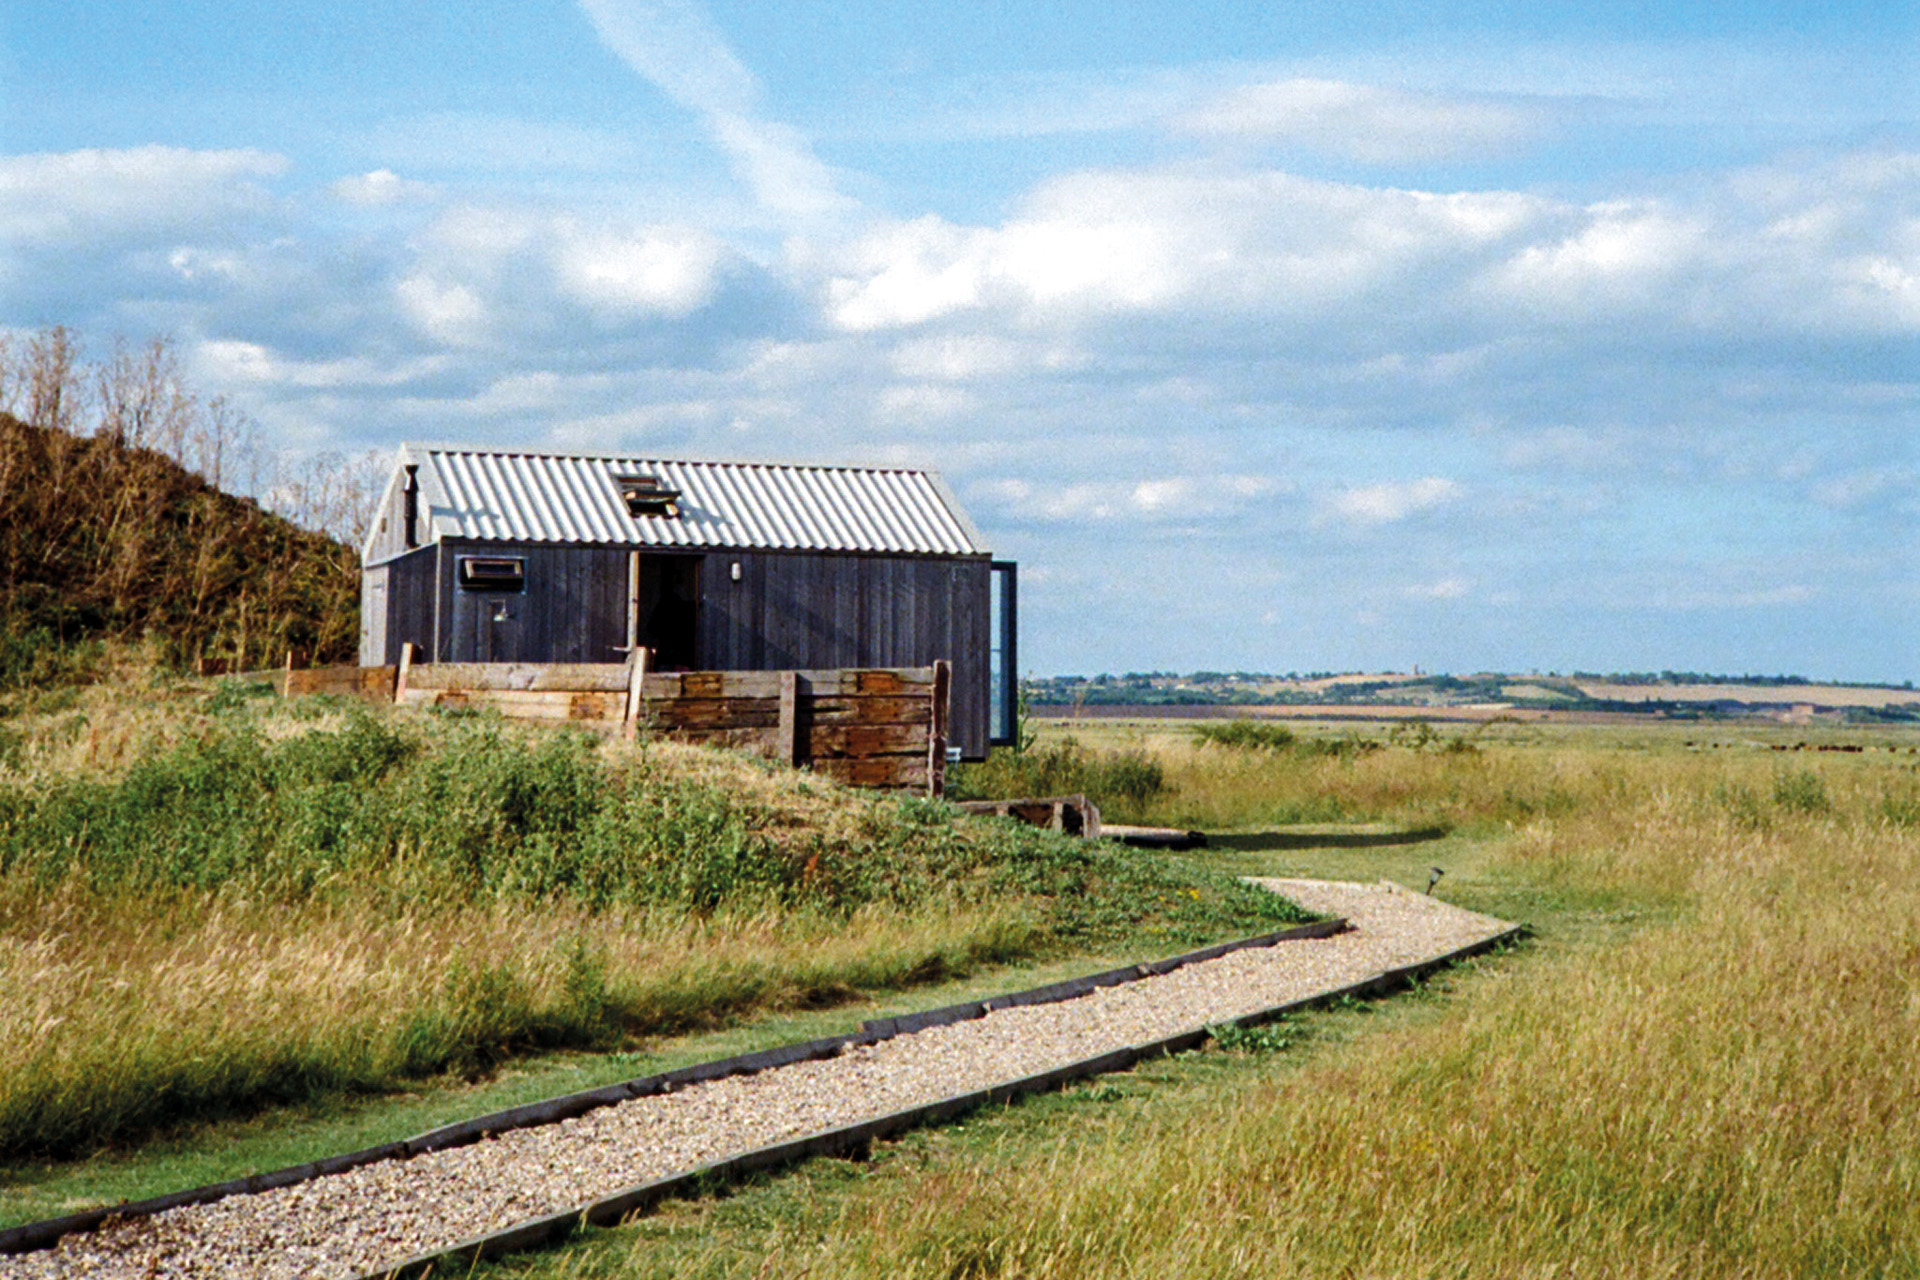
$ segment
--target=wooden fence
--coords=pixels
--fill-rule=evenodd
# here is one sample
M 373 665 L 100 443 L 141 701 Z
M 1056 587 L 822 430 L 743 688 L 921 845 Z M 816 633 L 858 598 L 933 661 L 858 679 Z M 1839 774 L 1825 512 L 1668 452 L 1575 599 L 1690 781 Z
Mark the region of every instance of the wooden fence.
M 550 723 L 569 723 L 632 735 L 641 729 L 675 739 L 744 749 L 856 785 L 944 794 L 951 673 L 944 660 L 926 668 L 774 671 L 649 672 L 645 649 L 625 664 L 416 664 L 409 644 L 398 667 L 287 669 L 284 689 L 288 697 L 312 693 L 347 694 L 412 707 L 487 708 L 511 718 Z

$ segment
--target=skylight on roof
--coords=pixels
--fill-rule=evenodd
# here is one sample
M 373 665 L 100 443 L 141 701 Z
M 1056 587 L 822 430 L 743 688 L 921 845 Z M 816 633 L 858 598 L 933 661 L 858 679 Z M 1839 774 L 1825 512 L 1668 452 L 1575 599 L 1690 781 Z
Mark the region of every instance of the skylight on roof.
M 650 516 L 677 517 L 680 492 L 659 477 L 649 474 L 616 476 L 616 482 L 630 515 L 635 517 Z

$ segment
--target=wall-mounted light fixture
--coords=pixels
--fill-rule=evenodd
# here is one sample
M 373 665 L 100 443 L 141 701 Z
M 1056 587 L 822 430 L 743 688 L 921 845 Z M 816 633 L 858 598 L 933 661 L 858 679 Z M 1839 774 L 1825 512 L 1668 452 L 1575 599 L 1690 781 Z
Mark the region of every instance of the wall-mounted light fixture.
M 739 582 L 742 578 L 742 567 L 739 561 L 732 561 L 730 569 L 730 579 L 734 582 Z

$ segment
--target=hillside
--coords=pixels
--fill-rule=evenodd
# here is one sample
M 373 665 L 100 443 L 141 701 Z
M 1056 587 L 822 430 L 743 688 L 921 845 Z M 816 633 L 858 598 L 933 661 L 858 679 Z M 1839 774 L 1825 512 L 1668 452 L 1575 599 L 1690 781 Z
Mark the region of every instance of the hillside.
M 1314 709 L 1424 716 L 1433 719 L 1476 719 L 1505 715 L 1538 718 L 1638 716 L 1678 719 L 1741 717 L 1796 721 L 1824 718 L 1859 723 L 1920 719 L 1920 694 L 1910 684 L 1860 685 L 1816 682 L 1801 676 L 1719 676 L 1688 672 L 1559 675 L 1331 674 L 1284 675 L 1204 671 L 1183 675 L 1167 672 L 1029 679 L 1022 684 L 1028 703 L 1046 714 L 1152 709 L 1164 714 L 1204 714 L 1208 708 L 1243 708 L 1258 714 L 1310 713 Z
M 350 660 L 357 644 L 357 553 L 329 536 L 302 529 L 249 500 L 222 492 L 162 452 L 126 444 L 106 433 L 83 437 L 55 427 L 37 427 L 0 412 L 0 634 L 16 642 L 36 635 L 59 641 L 154 638 L 166 660 L 187 665 L 203 657 L 225 658 L 244 668 L 275 664 L 293 647 L 305 648 L 319 661 Z

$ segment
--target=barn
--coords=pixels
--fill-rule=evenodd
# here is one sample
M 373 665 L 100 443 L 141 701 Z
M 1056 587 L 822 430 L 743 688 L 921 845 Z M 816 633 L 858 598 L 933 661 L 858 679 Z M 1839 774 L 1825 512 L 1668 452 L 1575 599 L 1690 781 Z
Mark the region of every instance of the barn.
M 927 470 L 709 461 L 402 445 L 364 546 L 360 662 L 368 666 L 396 663 L 404 642 L 435 662 L 614 662 L 645 645 L 654 670 L 766 670 L 953 665 L 949 742 L 970 760 L 1013 735 L 1017 596 L 1015 564 L 997 559 L 939 476 Z

